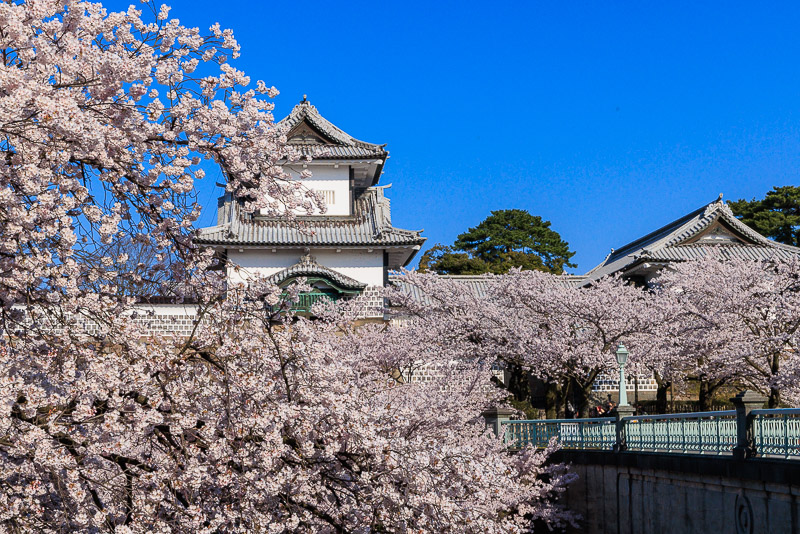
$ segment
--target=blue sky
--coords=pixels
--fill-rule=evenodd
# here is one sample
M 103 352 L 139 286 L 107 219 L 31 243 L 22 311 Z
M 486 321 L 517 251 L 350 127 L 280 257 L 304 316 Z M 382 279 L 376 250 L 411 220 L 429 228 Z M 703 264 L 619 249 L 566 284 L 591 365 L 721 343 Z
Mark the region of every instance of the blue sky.
M 358 139 L 387 144 L 391 155 L 381 183 L 390 183 L 394 226 L 425 230 L 429 245 L 453 242 L 458 234 L 482 221 L 493 209 L 521 208 L 547 219 L 575 251 L 579 274 L 599 263 L 612 247 L 616 248 L 716 198 L 721 191 L 727 199 L 761 197 L 775 185 L 797 185 L 800 160 L 800 3 L 708 2 L 501 2 L 265 2 L 173 0 L 171 15 L 186 25 L 207 28 L 213 21 L 233 30 L 243 49 L 235 66 L 279 89 L 276 117 L 283 117 L 305 93 L 324 116 Z M 201 193 L 204 224 L 214 224 L 214 176 L 210 176 Z M 129 2 L 106 1 L 111 10 L 124 9 Z

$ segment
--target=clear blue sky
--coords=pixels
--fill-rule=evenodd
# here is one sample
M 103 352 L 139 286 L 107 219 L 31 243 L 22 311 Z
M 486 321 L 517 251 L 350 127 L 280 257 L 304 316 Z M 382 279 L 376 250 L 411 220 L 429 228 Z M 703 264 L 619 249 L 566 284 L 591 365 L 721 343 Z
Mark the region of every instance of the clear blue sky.
M 324 116 L 358 139 L 387 144 L 391 155 L 381 183 L 390 183 L 394 226 L 425 230 L 429 245 L 453 242 L 457 235 L 484 219 L 492 209 L 520 208 L 542 216 L 572 245 L 579 274 L 599 263 L 608 252 L 716 198 L 721 191 L 727 199 L 762 197 L 774 185 L 798 185 L 800 166 L 800 2 L 502 2 L 268 2 L 173 0 L 171 15 L 186 25 L 207 28 L 213 21 L 233 30 L 243 49 L 236 66 L 278 88 L 276 117 L 282 118 L 305 93 Z M 202 223 L 214 224 L 213 175 L 200 196 L 206 205 Z M 106 1 L 108 9 L 123 9 L 130 2 Z

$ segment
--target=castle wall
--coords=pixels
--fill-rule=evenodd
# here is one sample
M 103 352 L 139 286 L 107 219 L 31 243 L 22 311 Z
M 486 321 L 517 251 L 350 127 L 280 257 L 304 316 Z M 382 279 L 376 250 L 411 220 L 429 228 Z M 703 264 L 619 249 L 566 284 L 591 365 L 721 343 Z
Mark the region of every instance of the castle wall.
M 383 286 L 383 251 L 378 249 L 368 252 L 364 249 L 341 249 L 340 253 L 332 249 L 312 249 L 310 254 L 315 257 L 317 262 L 342 274 L 370 286 Z M 270 276 L 299 262 L 300 258 L 304 252 L 302 248 L 292 250 L 278 249 L 274 252 L 269 249 L 245 249 L 241 251 L 234 249 L 228 251 L 229 261 L 239 266 L 239 270 L 229 269 L 229 279 L 233 284 L 241 282 L 254 275 Z
M 351 209 L 349 165 L 340 165 L 336 169 L 334 165 L 309 165 L 308 169 L 314 174 L 310 179 L 301 180 L 304 186 L 322 194 L 327 206 L 327 211 L 325 215 L 343 216 L 350 215 Z M 296 178 L 303 169 L 301 164 L 284 167 L 286 171 L 292 176 Z

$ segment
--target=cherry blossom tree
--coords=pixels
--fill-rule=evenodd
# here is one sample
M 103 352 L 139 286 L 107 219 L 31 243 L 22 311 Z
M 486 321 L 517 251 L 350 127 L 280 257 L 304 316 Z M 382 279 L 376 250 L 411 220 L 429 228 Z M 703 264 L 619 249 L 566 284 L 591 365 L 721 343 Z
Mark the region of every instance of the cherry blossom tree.
M 208 265 L 212 259 L 191 247 L 192 225 L 201 211 L 193 196 L 195 180 L 204 178 L 203 159 L 215 162 L 227 178 L 227 189 L 243 200 L 245 210 L 292 214 L 297 207 L 313 210 L 315 196 L 284 174 L 278 162 L 298 158 L 298 153 L 283 144 L 283 132 L 272 127 L 271 102 L 258 96 L 278 93 L 261 82 L 248 90 L 249 78 L 226 62 L 240 50 L 231 32 L 212 25 L 207 35 L 168 19 L 169 8 L 144 7 L 153 11 L 154 22 L 145 22 L 136 7 L 120 13 L 107 13 L 99 3 L 38 0 L 29 2 L 5 2 L 0 8 L 2 63 L 0 69 L 0 110 L 2 163 L 0 270 L 0 302 L 7 324 L 19 321 L 12 311 L 17 304 L 60 303 L 71 312 L 96 313 L 107 291 L 82 292 L 82 280 L 110 287 L 127 260 L 126 255 L 104 255 L 95 265 L 81 262 L 82 252 L 92 254 L 119 238 L 150 245 L 160 259 L 152 267 L 163 268 L 158 263 L 177 254 L 181 267 L 170 270 L 174 281 Z M 148 273 L 127 273 L 127 277 L 148 277 Z M 102 302 L 105 311 L 117 303 Z
M 760 261 L 726 258 L 722 250 L 701 260 L 683 263 L 664 273 L 656 282 L 663 287 L 662 305 L 674 309 L 675 319 L 667 327 L 662 339 L 671 339 L 672 348 L 683 362 L 685 373 L 701 380 L 700 399 L 702 408 L 709 409 L 713 392 L 724 384 L 739 384 L 754 388 L 769 396 L 769 407 L 777 407 L 786 400 L 797 401 L 798 344 L 800 340 L 800 265 L 799 260 L 783 261 L 776 258 L 769 261 Z
M 680 336 L 685 335 L 681 331 L 679 317 L 683 312 L 680 302 L 669 292 L 661 291 L 659 287 L 646 289 L 650 292 L 649 306 L 647 312 L 654 321 L 650 330 L 637 337 L 636 350 L 636 366 L 641 374 L 652 376 L 656 384 L 656 403 L 655 408 L 657 413 L 668 413 L 668 393 L 674 396 L 676 389 L 680 393 L 687 393 L 687 378 L 692 368 L 692 361 L 680 349 Z
M 418 288 L 415 292 L 396 290 L 389 297 L 408 316 L 425 318 L 429 334 L 449 344 L 467 343 L 474 357 L 483 361 L 520 367 L 549 384 L 549 416 L 555 416 L 556 406 L 564 403 L 572 390 L 578 402 L 577 411 L 584 418 L 587 414 L 593 382 L 602 372 L 613 372 L 616 368 L 615 351 L 620 341 L 630 346 L 634 357 L 631 362 L 633 370 L 641 370 L 651 353 L 649 341 L 661 319 L 657 309 L 652 306 L 652 295 L 618 277 L 604 278 L 584 288 L 577 287 L 567 278 L 539 272 L 517 270 L 501 276 L 486 275 L 486 294 L 478 295 L 467 285 L 456 280 L 416 273 L 405 273 L 404 284 Z
M 713 395 L 725 386 L 752 387 L 769 396 L 769 406 L 798 402 L 798 344 L 800 315 L 800 260 L 757 261 L 729 258 L 722 249 L 701 260 L 676 264 L 667 269 L 647 288 L 637 287 L 618 277 L 607 277 L 579 289 L 567 279 L 543 273 L 513 271 L 507 275 L 485 277 L 485 290 L 478 296 L 470 286 L 453 279 L 406 272 L 403 284 L 416 290 L 396 290 L 390 297 L 403 312 L 426 323 L 428 333 L 448 345 L 465 344 L 461 351 L 479 360 L 521 368 L 547 383 L 548 418 L 564 412 L 557 409 L 571 393 L 576 393 L 578 413 L 585 417 L 592 386 L 599 374 L 616 374 L 614 351 L 621 341 L 631 350 L 630 372 L 655 375 L 659 385 L 658 398 L 665 409 L 667 387 L 674 386 L 685 390 L 690 379 L 700 383 L 700 408 L 710 411 Z M 414 366 L 412 357 L 405 365 Z
M 135 6 L 122 13 L 107 13 L 100 4 L 71 0 L 34 0 L 0 3 L 0 124 L 2 128 L 0 175 L 0 529 L 12 532 L 525 532 L 540 522 L 553 526 L 571 518 L 552 501 L 571 478 L 561 467 L 546 465 L 549 451 L 509 454 L 482 422 L 481 411 L 499 401 L 497 390 L 487 386 L 491 369 L 467 340 L 445 346 L 441 340 L 419 336 L 419 328 L 352 327 L 358 302 L 319 312 L 316 322 L 293 316 L 290 310 L 304 284 L 282 289 L 255 278 L 246 286 L 228 285 L 222 260 L 192 244 L 193 224 L 199 213 L 193 185 L 204 176 L 203 165 L 217 165 L 243 209 L 287 217 L 320 209 L 315 195 L 284 174 L 280 165 L 299 157 L 273 122 L 270 100 L 278 92 L 259 81 L 252 90 L 248 76 L 228 64 L 240 51 L 231 32 L 214 25 L 205 33 L 169 19 L 168 8 L 144 3 L 150 23 Z M 168 270 L 176 302 L 189 302 L 196 317 L 189 336 L 153 334 L 129 290 Z M 448 381 L 409 384 L 395 373 L 413 355 L 447 371 Z M 146 245 L 156 259 L 133 268 L 118 242 Z M 453 322 L 436 327 L 443 333 Z
M 497 297 L 507 303 L 503 306 L 511 309 L 509 331 L 513 331 L 513 322 L 524 324 L 536 321 L 540 326 L 536 339 L 527 340 L 528 351 L 520 354 L 535 375 L 551 383 L 560 383 L 563 397 L 570 395 L 570 387 L 574 390 L 577 412 L 582 417 L 588 416 L 591 392 L 595 381 L 602 373 L 615 374 L 617 368 L 615 352 L 619 344 L 623 342 L 630 348 L 632 356 L 629 369 L 634 372 L 642 372 L 642 363 L 651 350 L 647 341 L 659 319 L 650 306 L 652 295 L 617 276 L 603 278 L 585 287 L 574 287 L 555 277 L 548 283 L 555 288 L 546 293 L 538 291 L 524 280 L 507 279 Z M 521 286 L 522 291 L 514 290 L 515 285 Z
M 367 530 L 442 532 L 513 532 L 526 530 L 535 519 L 557 524 L 567 516 L 549 501 L 571 479 L 561 468 L 544 466 L 549 451 L 509 455 L 483 424 L 479 412 L 497 395 L 485 387 L 489 376 L 482 366 L 461 366 L 446 382 L 400 384 L 387 373 L 414 330 L 389 335 L 380 325 L 353 330 L 354 315 L 341 314 L 319 321 L 292 318 L 279 288 L 254 283 L 244 291 L 229 291 L 227 298 L 208 309 L 195 337 L 178 345 L 159 339 L 59 358 L 59 371 L 49 370 L 45 385 L 29 364 L 4 390 L 4 403 L 13 406 L 4 431 L 4 466 L 8 468 L 1 521 L 30 531 L 79 530 L 214 532 L 218 531 L 351 532 Z M 21 367 L 28 357 L 7 346 L 5 358 Z M 129 329 L 123 339 L 138 338 L 130 322 L 122 320 L 116 327 Z

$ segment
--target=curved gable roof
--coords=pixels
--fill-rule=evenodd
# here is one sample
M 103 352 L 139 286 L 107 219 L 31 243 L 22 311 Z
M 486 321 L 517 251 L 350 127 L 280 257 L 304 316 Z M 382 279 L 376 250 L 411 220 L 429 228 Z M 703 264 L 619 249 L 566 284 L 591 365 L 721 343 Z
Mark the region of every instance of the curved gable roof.
M 343 289 L 349 291 L 356 291 L 363 290 L 367 285 L 316 262 L 315 258 L 307 252 L 301 258 L 298 263 L 274 274 L 268 278 L 269 281 L 278 285 L 293 278 L 300 277 L 313 277 L 317 276 L 327 279 L 337 286 L 337 289 Z
M 302 102 L 296 105 L 288 116 L 278 122 L 276 126 L 286 128 L 290 144 L 298 146 L 303 153 L 310 155 L 317 159 L 352 159 L 375 158 L 385 159 L 388 155 L 384 145 L 374 144 L 359 140 L 348 134 L 323 117 L 313 105 L 304 98 Z M 292 143 L 292 134 L 299 131 L 304 123 L 308 125 L 328 142 L 323 144 L 315 142 L 307 143 L 300 141 Z
M 595 280 L 607 275 L 623 271 L 638 263 L 649 260 L 660 262 L 683 261 L 701 258 L 713 247 L 729 257 L 738 257 L 752 259 L 768 259 L 774 256 L 785 258 L 800 256 L 800 248 L 787 245 L 773 241 L 761 235 L 740 221 L 733 213 L 720 196 L 717 200 L 690 213 L 610 253 L 602 263 L 587 273 L 587 281 Z M 715 230 L 720 230 L 720 234 L 727 238 L 717 241 L 700 239 Z

